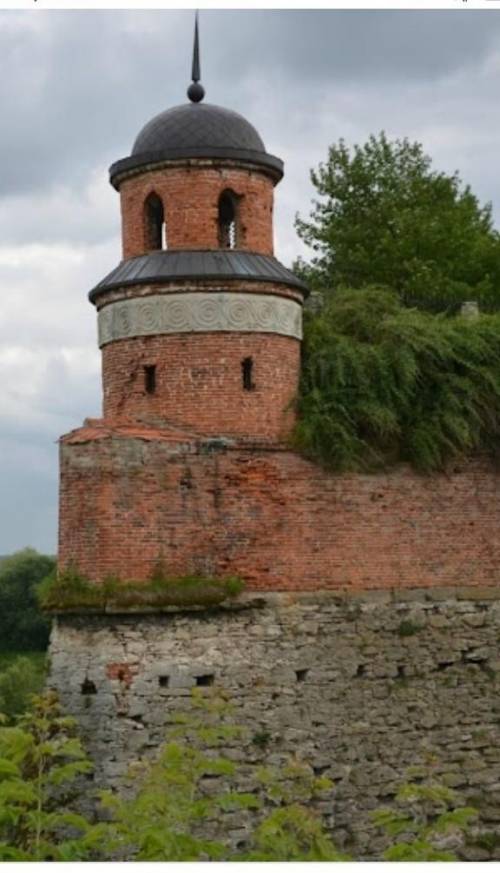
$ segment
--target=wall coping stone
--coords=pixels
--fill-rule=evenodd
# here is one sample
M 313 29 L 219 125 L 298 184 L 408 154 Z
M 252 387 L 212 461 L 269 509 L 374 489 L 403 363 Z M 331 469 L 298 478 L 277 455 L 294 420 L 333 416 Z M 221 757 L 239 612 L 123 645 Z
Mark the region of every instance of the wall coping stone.
M 123 607 L 108 605 L 102 608 L 89 607 L 45 610 L 50 614 L 58 617 L 81 615 L 111 615 L 115 616 L 196 613 L 212 614 L 222 611 L 236 611 L 274 607 L 291 607 L 295 604 L 331 604 L 340 606 L 354 601 L 362 605 L 385 605 L 421 602 L 440 603 L 459 601 L 488 602 L 500 600 L 500 587 L 456 587 L 423 588 L 403 590 L 399 589 L 377 589 L 361 591 L 340 590 L 296 591 L 246 592 L 231 600 L 227 600 L 212 606 L 194 605 L 190 606 L 138 607 Z

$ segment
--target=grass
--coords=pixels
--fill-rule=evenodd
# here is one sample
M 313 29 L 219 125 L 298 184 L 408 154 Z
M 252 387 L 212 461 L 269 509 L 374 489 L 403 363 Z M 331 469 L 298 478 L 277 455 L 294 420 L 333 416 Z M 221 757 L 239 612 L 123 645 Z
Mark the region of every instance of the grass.
M 203 606 L 207 607 L 217 605 L 228 599 L 236 597 L 243 589 L 244 583 L 238 577 L 229 577 L 221 579 L 193 576 L 177 577 L 168 577 L 157 575 L 151 580 L 142 582 L 122 580 L 116 577 L 109 577 L 101 583 L 92 582 L 73 568 L 48 577 L 39 587 L 38 594 L 42 609 L 53 612 L 86 609 L 161 609 L 174 606 L 181 607 Z

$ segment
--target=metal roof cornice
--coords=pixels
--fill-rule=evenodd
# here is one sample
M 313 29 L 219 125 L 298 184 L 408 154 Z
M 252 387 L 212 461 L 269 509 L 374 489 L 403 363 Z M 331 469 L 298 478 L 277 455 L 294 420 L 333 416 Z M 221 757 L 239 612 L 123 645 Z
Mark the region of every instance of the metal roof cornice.
M 110 183 L 118 191 L 121 182 L 125 177 L 153 169 L 157 165 L 162 165 L 171 161 L 180 162 L 201 159 L 241 162 L 254 165 L 271 175 L 275 181 L 279 181 L 283 175 L 283 161 L 275 156 L 261 151 L 239 148 L 210 146 L 212 147 L 172 148 L 146 152 L 121 159 L 112 164 L 109 170 Z
M 231 280 L 281 283 L 297 289 L 306 297 L 309 292 L 306 285 L 274 257 L 250 252 L 238 251 L 218 251 L 167 250 L 153 252 L 124 260 L 89 292 L 89 299 L 94 304 L 98 295 L 114 288 L 140 284 L 152 284 L 172 281 L 193 279 L 198 280 Z

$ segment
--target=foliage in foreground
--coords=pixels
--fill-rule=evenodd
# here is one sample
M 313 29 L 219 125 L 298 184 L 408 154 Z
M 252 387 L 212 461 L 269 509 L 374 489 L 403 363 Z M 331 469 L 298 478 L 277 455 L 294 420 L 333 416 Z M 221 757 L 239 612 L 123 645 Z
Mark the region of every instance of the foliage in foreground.
M 213 606 L 221 603 L 226 599 L 235 597 L 243 590 L 244 584 L 237 576 L 220 579 L 191 576 L 174 578 L 157 574 L 150 580 L 142 582 L 123 581 L 116 577 L 108 577 L 101 583 L 93 583 L 75 569 L 70 568 L 58 573 L 55 571 L 42 582 L 37 590 L 42 610 L 67 610 L 85 608 L 95 609 L 140 608 L 157 609 L 172 606 L 184 607 L 197 606 Z
M 329 782 L 296 763 L 282 770 L 269 768 L 254 772 L 256 784 L 264 788 L 264 800 L 251 791 L 243 792 L 236 789 L 237 766 L 221 753 L 221 746 L 238 744 L 242 730 L 230 722 L 227 704 L 219 699 L 205 700 L 200 696 L 192 698 L 198 715 L 176 717 L 168 739 L 157 762 L 138 765 L 134 777 L 136 787 L 131 800 L 106 791 L 100 796 L 110 820 L 94 825 L 75 809 L 75 801 L 82 788 L 80 777 L 92 768 L 75 734 L 75 720 L 63 716 L 53 691 L 34 699 L 33 708 L 13 727 L 0 727 L 0 861 L 60 861 L 124 859 L 159 861 L 232 860 L 344 860 L 305 803 L 331 786 Z M 219 826 L 219 838 L 205 838 L 202 830 L 218 828 L 222 815 L 260 809 L 267 801 L 271 810 L 250 833 L 248 849 L 234 852 Z
M 304 762 L 293 760 L 283 767 L 252 765 L 236 765 L 223 750 L 238 749 L 244 731 L 233 723 L 230 708 L 222 698 L 193 696 L 194 714 L 175 716 L 166 742 L 157 761 L 138 764 L 132 777 L 132 797 L 127 799 L 107 791 L 100 794 L 109 820 L 94 825 L 76 810 L 77 794 L 82 791 L 81 777 L 92 769 L 75 734 L 75 722 L 62 714 L 54 692 L 35 698 L 31 710 L 13 727 L 0 726 L 0 861 L 72 861 L 117 859 L 151 861 L 341 861 L 350 859 L 338 851 L 310 807 L 313 798 L 329 796 L 333 784 L 324 777 L 316 777 Z M 384 853 L 384 860 L 399 861 L 456 860 L 450 845 L 458 847 L 475 810 L 458 807 L 455 792 L 431 782 L 401 786 L 396 809 L 378 810 L 374 815 L 375 822 L 396 842 Z M 249 831 L 245 847 L 232 849 L 225 821 L 234 828 L 236 815 L 238 826 L 246 822 Z M 247 791 L 238 790 L 238 778 L 245 777 Z
M 0 727 L 0 861 L 58 861 L 79 860 L 87 857 L 93 844 L 93 837 L 97 837 L 90 824 L 72 809 L 73 789 L 78 776 L 89 771 L 91 767 L 75 734 L 75 722 L 62 714 L 54 694 L 49 693 L 35 699 L 31 710 L 21 718 L 16 727 Z M 74 836 L 69 836 L 68 831 L 74 832 Z
M 37 585 L 55 568 L 55 559 L 27 548 L 3 559 L 0 568 L 0 651 L 26 651 L 43 650 L 47 647 L 50 628 L 50 624 L 45 616 L 41 613 L 36 594 Z
M 401 786 L 395 798 L 397 807 L 377 810 L 372 816 L 374 823 L 384 830 L 394 843 L 384 852 L 383 858 L 387 861 L 407 862 L 420 861 L 456 861 L 457 857 L 453 849 L 459 847 L 463 842 L 463 836 L 469 826 L 477 817 L 477 810 L 471 807 L 462 807 L 458 805 L 456 791 L 442 785 L 431 779 L 421 784 L 411 781 Z
M 394 293 L 374 287 L 355 292 L 348 290 L 339 291 L 318 315 L 307 315 L 295 445 L 309 456 L 338 471 L 370 470 L 401 461 L 408 461 L 421 471 L 438 470 L 474 451 L 497 449 L 500 435 L 500 315 L 482 315 L 476 318 L 437 316 L 404 307 Z
M 330 147 L 327 161 L 310 175 L 318 196 L 308 221 L 297 219 L 298 234 L 315 252 L 311 263 L 296 266 L 312 288 L 332 292 L 343 286 L 359 289 L 376 284 L 393 290 L 404 302 L 434 311 L 458 308 L 461 302 L 474 299 L 484 308 L 498 309 L 500 302 L 500 234 L 494 229 L 491 205 L 481 206 L 468 186 L 463 185 L 457 173 L 450 175 L 435 170 L 420 144 L 406 139 L 389 141 L 383 132 L 350 149 L 343 140 Z
M 333 787 L 329 780 L 317 776 L 302 762 L 293 762 L 282 768 L 251 766 L 245 775 L 248 788 L 244 793 L 237 788 L 241 769 L 221 751 L 224 746 L 237 747 L 245 731 L 233 723 L 231 709 L 222 698 L 205 699 L 199 694 L 193 696 L 194 713 L 190 716 L 178 715 L 158 761 L 144 766 L 139 778 L 139 789 L 131 801 L 106 792 L 102 799 L 112 816 L 109 832 L 109 848 L 126 856 L 132 845 L 134 860 L 153 861 L 240 860 L 335 861 L 346 860 L 329 839 L 320 822 L 307 806 L 313 797 L 322 796 Z M 241 850 L 233 850 L 222 826 L 224 814 L 241 816 L 244 822 L 247 812 L 251 829 L 247 846 Z M 205 835 L 208 829 L 213 835 L 209 840 Z

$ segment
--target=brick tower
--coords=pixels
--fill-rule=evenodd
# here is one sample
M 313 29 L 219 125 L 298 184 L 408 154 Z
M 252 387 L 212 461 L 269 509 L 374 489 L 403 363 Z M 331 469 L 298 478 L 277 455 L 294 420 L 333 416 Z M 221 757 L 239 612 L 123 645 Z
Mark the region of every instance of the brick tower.
M 213 560 L 202 550 L 195 559 L 179 546 L 179 538 L 197 542 L 205 520 L 195 519 L 177 493 L 162 504 L 160 479 L 169 479 L 167 491 L 191 489 L 193 474 L 174 447 L 182 445 L 187 452 L 212 451 L 216 442 L 228 446 L 274 446 L 286 440 L 294 421 L 294 401 L 299 379 L 302 306 L 306 290 L 302 283 L 273 257 L 273 188 L 283 175 L 283 161 L 267 153 L 258 132 L 240 114 L 203 102 L 196 26 L 192 78 L 186 104 L 164 111 L 147 123 L 136 138 L 131 155 L 112 165 L 109 179 L 121 198 L 123 261 L 89 293 L 98 314 L 99 345 L 102 351 L 103 419 L 86 421 L 84 427 L 62 438 L 60 529 L 60 566 L 76 565 L 94 579 L 116 572 L 123 578 L 147 578 L 159 555 L 175 573 L 214 570 Z M 170 461 L 158 456 L 169 445 Z M 176 485 L 168 478 L 174 469 L 179 473 Z M 141 474 L 136 472 L 138 445 Z
M 124 261 L 90 293 L 98 314 L 103 363 L 104 415 L 61 438 L 59 568 L 73 566 L 97 584 L 109 575 L 145 583 L 161 562 L 171 576 L 203 576 L 196 593 L 210 591 L 207 578 L 241 575 L 247 586 L 238 598 L 209 605 L 181 600 L 151 604 L 146 595 L 156 586 L 130 586 L 95 608 L 93 599 L 55 603 L 50 652 L 50 685 L 57 689 L 65 710 L 77 718 L 84 742 L 96 766 L 92 797 L 97 786 L 122 790 L 131 763 L 157 752 L 177 712 L 190 712 L 194 686 L 202 696 L 223 690 L 237 709 L 237 723 L 247 730 L 223 752 L 236 761 L 241 791 L 253 790 L 248 765 L 306 761 L 311 772 L 334 780 L 335 788 L 311 801 L 339 846 L 360 861 L 380 857 L 381 845 L 372 810 L 388 805 L 412 769 L 460 790 L 460 804 L 477 806 L 489 841 L 465 846 L 466 860 L 499 859 L 500 765 L 499 761 L 500 621 L 500 472 L 481 456 L 458 463 L 445 475 L 422 476 L 403 463 L 375 474 L 330 473 L 288 445 L 298 380 L 302 303 L 306 288 L 272 256 L 272 190 L 282 174 L 282 162 L 267 153 L 257 132 L 239 115 L 202 102 L 196 37 L 190 102 L 160 114 L 139 133 L 130 156 L 111 166 L 111 180 L 122 200 Z M 232 846 L 246 848 L 252 811 L 231 809 L 209 822 L 211 840 L 219 825 Z

